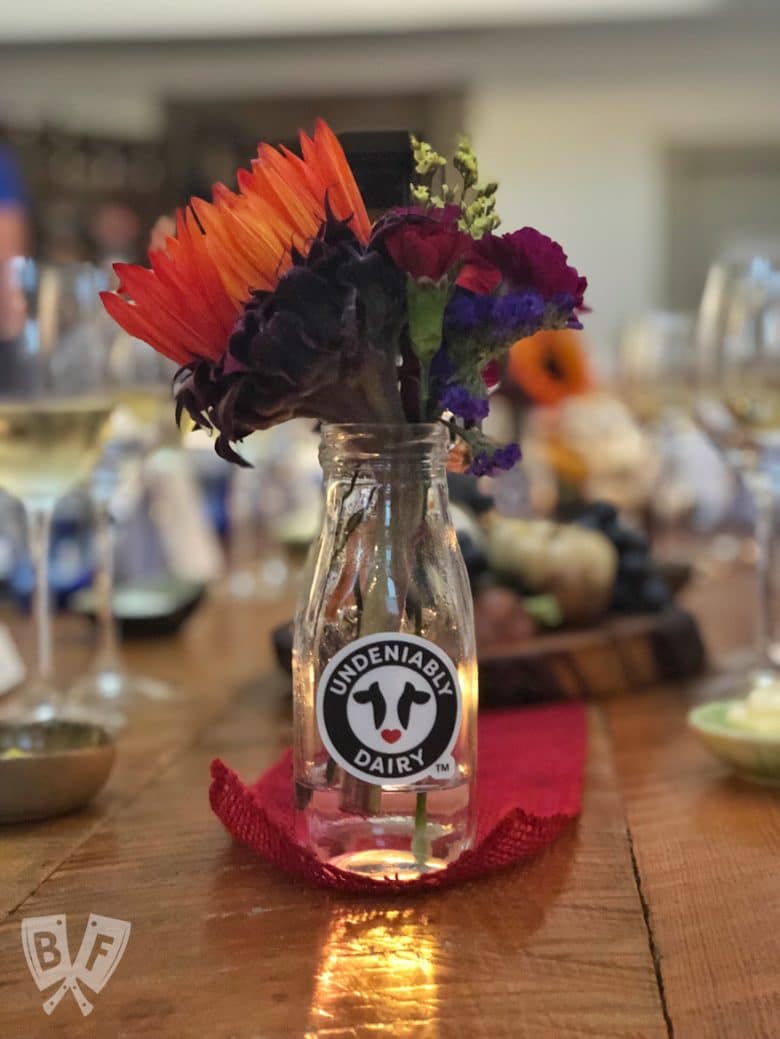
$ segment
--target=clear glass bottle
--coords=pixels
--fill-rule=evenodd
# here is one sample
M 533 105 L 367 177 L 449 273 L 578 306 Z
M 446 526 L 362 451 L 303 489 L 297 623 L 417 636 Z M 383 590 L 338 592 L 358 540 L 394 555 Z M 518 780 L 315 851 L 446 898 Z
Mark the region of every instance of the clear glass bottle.
M 296 619 L 293 661 L 294 686 L 295 776 L 298 838 L 321 859 L 357 873 L 410 877 L 445 866 L 469 847 L 473 841 L 478 687 L 472 603 L 468 579 L 449 513 L 446 476 L 447 430 L 441 423 L 412 425 L 325 425 L 319 454 L 325 477 L 325 505 L 321 531 L 309 561 L 309 577 Z

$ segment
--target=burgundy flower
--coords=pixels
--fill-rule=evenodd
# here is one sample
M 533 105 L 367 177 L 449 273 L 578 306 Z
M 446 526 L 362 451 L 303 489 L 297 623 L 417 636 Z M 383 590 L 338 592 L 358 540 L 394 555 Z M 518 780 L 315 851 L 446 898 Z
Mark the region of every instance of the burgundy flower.
M 481 371 L 481 377 L 483 382 L 487 389 L 491 389 L 497 385 L 500 380 L 500 366 L 497 360 L 493 358 Z
M 535 290 L 546 299 L 564 294 L 572 298 L 575 308 L 581 307 L 587 282 L 574 268 L 567 264 L 567 257 L 559 244 L 531 227 L 525 227 L 515 232 L 501 236 L 487 234 L 476 241 L 458 279 L 459 286 L 474 292 L 482 293 L 494 291 L 502 282 L 510 291 Z
M 426 218 L 421 221 L 397 224 L 387 230 L 383 237 L 385 248 L 398 268 L 404 271 L 417 281 L 425 277 L 436 283 L 450 270 L 463 259 L 471 245 L 471 239 L 463 233 L 434 218 Z

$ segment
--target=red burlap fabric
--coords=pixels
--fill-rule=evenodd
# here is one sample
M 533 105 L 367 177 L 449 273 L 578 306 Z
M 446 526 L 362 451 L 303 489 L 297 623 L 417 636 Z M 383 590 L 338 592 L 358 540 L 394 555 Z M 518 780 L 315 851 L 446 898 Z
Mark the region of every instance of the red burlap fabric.
M 449 886 L 529 858 L 554 839 L 579 812 L 582 790 L 586 724 L 584 708 L 579 703 L 496 711 L 480 714 L 477 796 L 477 834 L 475 847 L 445 869 L 411 881 L 360 877 L 321 862 L 295 841 L 291 754 L 289 750 L 251 786 L 247 786 L 220 759 L 212 762 L 211 807 L 233 837 L 249 846 L 262 858 L 299 879 L 322 886 L 353 892 L 384 893 Z

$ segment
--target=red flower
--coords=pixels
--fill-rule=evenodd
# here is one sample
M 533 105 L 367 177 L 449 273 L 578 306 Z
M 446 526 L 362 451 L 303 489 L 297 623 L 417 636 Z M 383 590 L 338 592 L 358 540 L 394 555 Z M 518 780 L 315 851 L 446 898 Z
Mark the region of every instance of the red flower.
M 471 245 L 471 238 L 439 218 L 415 216 L 410 222 L 401 220 L 390 226 L 382 236 L 385 247 L 396 265 L 417 281 L 425 277 L 436 283 L 450 270 L 463 259 Z
M 581 307 L 587 282 L 575 269 L 567 264 L 567 257 L 559 244 L 531 227 L 525 227 L 515 232 L 501 236 L 487 234 L 475 242 L 467 261 L 458 278 L 458 286 L 477 293 L 492 292 L 503 282 L 510 291 L 534 289 L 547 299 L 560 295 L 571 296 L 577 309 Z
M 481 377 L 483 382 L 487 389 L 491 389 L 497 385 L 500 379 L 500 367 L 497 360 L 493 358 L 481 371 Z

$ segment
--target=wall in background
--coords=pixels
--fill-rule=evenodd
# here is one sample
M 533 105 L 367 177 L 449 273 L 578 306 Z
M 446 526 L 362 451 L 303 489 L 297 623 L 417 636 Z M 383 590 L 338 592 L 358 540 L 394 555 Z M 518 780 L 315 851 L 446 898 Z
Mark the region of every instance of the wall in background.
M 572 260 L 590 275 L 592 314 L 587 325 L 598 348 L 606 358 L 625 316 L 664 303 L 667 238 L 666 155 L 669 148 L 692 143 L 762 145 L 780 143 L 780 26 L 776 20 L 755 24 L 743 21 L 533 29 L 515 33 L 317 41 L 121 46 L 4 51 L 0 57 L 0 121 L 50 121 L 147 137 L 163 132 L 168 100 L 203 97 L 316 97 L 318 93 L 370 95 L 452 90 L 465 98 L 466 126 L 476 142 L 485 173 L 502 181 L 500 207 L 508 226 L 532 222 L 565 242 Z
M 611 355 L 623 320 L 650 308 L 680 302 L 680 296 L 670 291 L 665 271 L 669 252 L 667 154 L 674 146 L 693 142 L 743 144 L 748 151 L 758 142 L 780 142 L 780 105 L 767 103 L 768 77 L 760 72 L 755 76 L 696 78 L 666 76 L 611 84 L 585 83 L 534 87 L 501 82 L 481 84 L 469 94 L 468 120 L 481 161 L 501 182 L 501 211 L 509 227 L 522 222 L 537 225 L 566 244 L 571 260 L 590 277 L 588 298 L 593 311 L 585 324 L 605 362 Z M 774 96 L 780 96 L 780 68 L 771 72 Z M 512 125 L 513 141 L 508 146 L 505 127 Z

